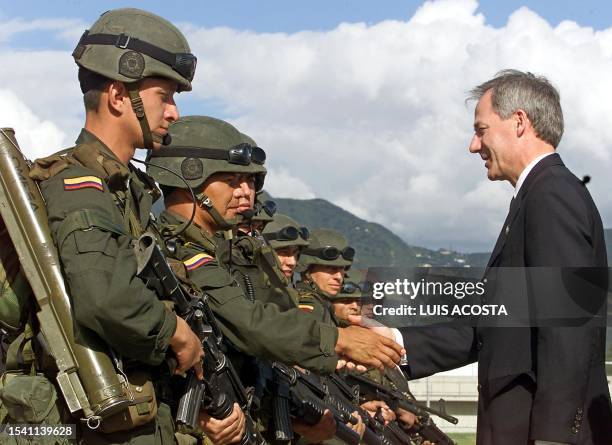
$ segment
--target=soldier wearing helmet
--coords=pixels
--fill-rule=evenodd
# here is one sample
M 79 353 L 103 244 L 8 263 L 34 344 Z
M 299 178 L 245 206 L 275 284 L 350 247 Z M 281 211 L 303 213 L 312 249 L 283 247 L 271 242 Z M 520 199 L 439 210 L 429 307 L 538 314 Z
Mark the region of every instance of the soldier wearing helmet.
M 373 337 L 363 329 L 338 331 L 301 314 L 297 309 L 281 312 L 277 305 L 263 304 L 239 281 L 242 288 L 236 287 L 235 281 L 226 268 L 230 252 L 222 248 L 230 243 L 224 241 L 220 232 L 238 225 L 242 221 L 241 214 L 252 208 L 256 192 L 263 187 L 265 152 L 260 148 L 244 143 L 240 132 L 227 122 L 204 116 L 188 116 L 170 126 L 171 144 L 151 154 L 147 171 L 160 185 L 164 193 L 166 209 L 161 215 L 162 235 L 171 239 L 188 224 L 185 230 L 179 235 L 176 256 L 183 261 L 193 282 L 211 295 L 210 304 L 216 313 L 223 332 L 236 348 L 254 355 L 273 359 L 323 372 L 334 371 L 338 358 L 337 353 L 353 354 L 356 361 L 375 362 L 369 354 L 361 355 L 353 350 L 353 335 L 373 345 L 382 339 Z M 194 218 L 190 221 L 194 208 L 191 191 L 187 187 L 191 188 L 196 199 Z M 384 358 L 386 363 L 393 362 L 394 352 Z M 186 182 L 172 174 L 168 170 L 180 173 Z
M 307 228 L 299 225 L 295 220 L 286 215 L 280 214 L 275 214 L 272 221 L 264 228 L 262 235 L 274 250 L 279 261 L 281 271 L 291 284 L 301 251 L 309 245 L 309 232 Z
M 166 209 L 160 217 L 163 235 L 170 239 L 188 223 L 187 229 L 180 233 L 176 256 L 186 264 L 189 277 L 199 286 L 212 296 L 209 303 L 216 313 L 223 332 L 236 348 L 254 355 L 277 359 L 287 363 L 299 363 L 306 368 L 326 372 L 334 371 L 338 358 L 337 353 L 351 355 L 356 360 L 376 365 L 391 364 L 397 357 L 396 346 L 362 329 L 339 330 L 325 326 L 295 310 L 281 312 L 277 306 L 256 301 L 247 289 L 236 287 L 234 279 L 219 263 L 225 264 L 229 258 L 220 246 L 226 244 L 218 233 L 241 222 L 241 214 L 252 207 L 256 192 L 262 188 L 265 173 L 263 149 L 245 144 L 238 130 L 226 122 L 209 117 L 190 116 L 170 125 L 171 145 L 152 152 L 147 171 L 160 185 L 164 193 Z M 365 353 L 354 349 L 357 336 L 372 347 Z M 192 189 L 196 200 L 194 219 L 189 223 L 195 206 L 188 186 Z M 166 169 L 180 173 L 185 181 L 170 173 Z M 382 347 L 384 353 L 378 355 L 375 350 Z
M 365 274 L 359 270 L 351 269 L 345 273 L 343 284 L 338 294 L 333 298 L 331 300 L 336 318 L 343 320 L 348 320 L 350 315 L 361 315 L 361 308 L 362 298 L 365 296 L 362 289 L 365 277 Z
M 72 55 L 79 68 L 79 78 L 85 106 L 85 125 L 73 148 L 36 161 L 30 176 L 38 180 L 46 202 L 50 229 L 60 257 L 72 303 L 75 331 L 88 330 L 101 338 L 112 350 L 121 374 L 140 389 L 142 397 L 134 399 L 134 406 L 102 420 L 98 429 L 79 428 L 80 440 L 85 443 L 105 443 L 158 444 L 174 442 L 174 429 L 167 397 L 158 390 L 164 387 L 167 379 L 162 371 L 166 355 L 171 351 L 176 356 L 178 364 L 176 372 L 181 373 L 193 367 L 201 378 L 203 352 L 197 337 L 183 320 L 179 318 L 160 300 L 160 296 L 136 275 L 136 261 L 130 241 L 153 227 L 149 211 L 159 192 L 150 178 L 129 163 L 137 148 L 158 149 L 167 138 L 167 127 L 179 118 L 174 96 L 177 91 L 190 91 L 196 62 L 182 33 L 171 23 L 151 13 L 136 9 L 116 9 L 104 13 L 82 36 Z
M 302 279 L 296 286 L 300 295 L 300 308 L 305 311 L 314 313 L 318 319 L 324 320 L 328 323 L 339 325 L 339 321 L 335 317 L 330 301 L 340 292 L 343 284 L 345 272 L 350 268 L 356 251 L 349 245 L 347 239 L 340 233 L 330 229 L 318 229 L 311 232 L 309 246 L 302 251 L 298 267 L 301 274 Z

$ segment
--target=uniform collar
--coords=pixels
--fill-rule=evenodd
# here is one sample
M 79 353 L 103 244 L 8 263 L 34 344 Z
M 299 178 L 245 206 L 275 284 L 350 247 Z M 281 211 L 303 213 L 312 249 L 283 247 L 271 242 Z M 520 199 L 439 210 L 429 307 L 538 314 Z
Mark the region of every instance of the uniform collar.
M 216 246 L 215 237 L 207 232 L 196 224 L 192 222 L 180 236 L 187 242 L 196 244 L 204 248 L 209 253 L 214 255 L 216 251 Z M 173 226 L 173 228 L 177 228 L 188 221 L 181 216 L 164 209 L 160 215 L 160 220 L 163 226 Z

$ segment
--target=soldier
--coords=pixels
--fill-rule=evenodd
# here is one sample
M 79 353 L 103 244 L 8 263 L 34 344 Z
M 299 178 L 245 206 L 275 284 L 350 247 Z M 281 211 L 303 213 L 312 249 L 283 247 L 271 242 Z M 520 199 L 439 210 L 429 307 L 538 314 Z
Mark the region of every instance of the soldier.
M 335 325 L 340 325 L 340 321 L 336 319 L 330 300 L 340 292 L 346 271 L 350 268 L 356 251 L 349 246 L 346 238 L 338 232 L 328 229 L 318 229 L 311 232 L 309 246 L 303 250 L 298 265 L 302 280 L 295 285 L 300 295 L 299 307 L 304 311 L 313 313 L 316 318 Z
M 36 161 L 31 176 L 38 181 L 47 205 L 50 229 L 60 257 L 72 303 L 76 336 L 80 330 L 98 334 L 112 349 L 122 372 L 130 382 L 139 382 L 133 390 L 143 396 L 134 410 L 119 413 L 103 420 L 99 429 L 81 428 L 82 443 L 166 444 L 175 442 L 174 429 L 167 397 L 161 390 L 169 376 L 162 364 L 168 352 L 175 354 L 178 363 L 176 372 L 181 373 L 193 367 L 201 379 L 203 351 L 197 337 L 183 320 L 176 316 L 136 274 L 136 261 L 131 243 L 132 238 L 154 228 L 150 215 L 151 205 L 159 193 L 151 179 L 129 163 L 138 147 L 157 151 L 167 138 L 167 127 L 179 117 L 173 94 L 190 90 L 196 63 L 185 38 L 177 28 L 163 18 L 139 9 L 119 9 L 105 12 L 81 38 L 72 55 L 79 67 L 78 77 L 84 97 L 86 121 L 75 147 Z
M 358 270 L 351 269 L 345 273 L 344 280 L 340 292 L 333 298 L 331 300 L 336 317 L 341 320 L 349 321 L 349 316 L 354 315 L 361 315 L 362 298 L 366 297 L 363 293 L 362 288 L 364 282 L 365 274 Z
M 301 251 L 309 245 L 309 232 L 307 228 L 299 225 L 297 222 L 288 216 L 281 214 L 275 214 L 272 222 L 267 224 L 262 233 L 263 237 L 270 245 L 273 249 L 279 261 L 280 270 L 287 279 L 290 285 L 292 282 L 293 275 L 297 266 Z
M 260 303 L 235 286 L 233 279 L 217 260 L 218 244 L 227 244 L 215 233 L 232 228 L 240 222 L 240 214 L 252 208 L 256 191 L 263 186 L 265 153 L 259 148 L 243 143 L 241 134 L 228 123 L 209 117 L 189 116 L 171 125 L 170 132 L 173 141 L 171 146 L 152 152 L 148 171 L 158 182 L 164 192 L 166 210 L 160 217 L 165 237 L 172 238 L 184 224 L 189 224 L 180 235 L 176 256 L 185 262 L 190 278 L 211 296 L 210 303 L 224 334 L 237 349 L 256 355 L 328 373 L 335 370 L 339 355 L 348 355 L 356 361 L 376 366 L 394 366 L 401 348 L 395 343 L 361 328 L 335 329 L 304 316 L 297 310 L 281 312 L 277 305 Z M 156 165 L 180 172 L 195 194 L 196 204 L 182 179 L 154 166 Z M 189 221 L 195 206 L 193 222 Z
M 304 316 L 297 308 L 282 312 L 276 304 L 264 304 L 243 293 L 226 269 L 220 266 L 217 257 L 219 244 L 226 244 L 217 232 L 237 226 L 241 220 L 241 213 L 251 209 L 256 191 L 261 189 L 266 171 L 264 167 L 265 153 L 259 148 L 243 143 L 239 132 L 228 123 L 210 117 L 192 116 L 184 118 L 170 126 L 172 145 L 152 153 L 147 171 L 159 182 L 165 197 L 166 210 L 161 214 L 162 232 L 168 239 L 177 237 L 176 258 L 184 262 L 190 279 L 210 296 L 209 303 L 224 334 L 234 348 L 250 355 L 295 364 L 324 373 L 334 372 L 340 354 L 347 354 L 356 360 L 374 364 L 392 364 L 397 357 L 398 345 L 361 328 L 337 329 Z M 188 184 L 177 175 L 170 174 L 166 169 L 179 172 Z M 357 344 L 368 352 L 355 352 Z M 187 184 L 193 189 L 195 203 Z

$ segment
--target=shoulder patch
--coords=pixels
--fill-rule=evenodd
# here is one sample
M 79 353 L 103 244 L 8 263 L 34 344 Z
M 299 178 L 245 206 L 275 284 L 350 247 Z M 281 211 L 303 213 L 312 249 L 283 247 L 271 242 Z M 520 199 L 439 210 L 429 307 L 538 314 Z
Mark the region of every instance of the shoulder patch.
M 298 306 L 300 310 L 308 312 L 312 312 L 314 311 L 314 307 L 312 304 L 300 303 Z
M 187 270 L 191 271 L 196 269 L 214 260 L 212 256 L 204 253 L 200 253 L 191 257 L 183 262 Z
M 93 188 L 98 190 L 103 191 L 102 179 L 98 177 L 94 176 L 80 176 L 82 177 L 67 178 L 63 180 L 64 184 L 64 190 L 69 191 L 78 190 L 88 188 Z

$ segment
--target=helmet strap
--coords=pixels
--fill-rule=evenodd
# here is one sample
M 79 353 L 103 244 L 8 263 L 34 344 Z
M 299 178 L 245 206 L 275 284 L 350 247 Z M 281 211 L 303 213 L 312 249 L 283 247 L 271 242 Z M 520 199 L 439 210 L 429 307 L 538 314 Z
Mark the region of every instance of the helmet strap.
M 146 116 L 142 99 L 139 94 L 139 82 L 125 83 L 127 88 L 133 110 L 139 122 L 143 136 L 143 149 L 152 150 L 154 141 L 161 143 L 161 138 L 156 135 L 153 135 L 150 129 Z
M 196 198 L 198 205 L 207 211 L 211 216 L 217 225 L 219 230 L 225 230 L 229 229 L 233 227 L 238 223 L 238 219 L 236 218 L 229 220 L 224 219 L 220 213 L 215 209 L 213 204 L 209 197 L 202 192 L 198 192 L 200 193 L 196 193 Z

